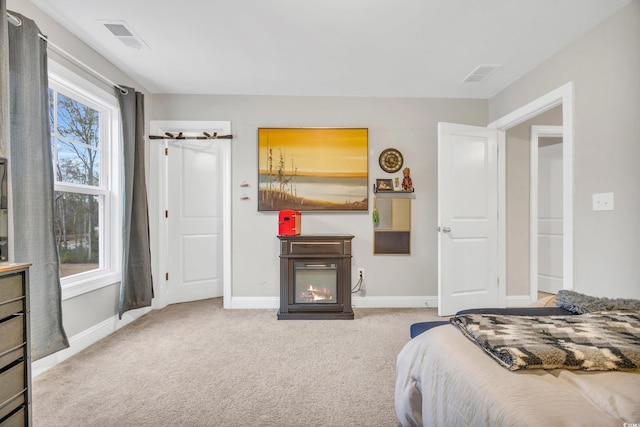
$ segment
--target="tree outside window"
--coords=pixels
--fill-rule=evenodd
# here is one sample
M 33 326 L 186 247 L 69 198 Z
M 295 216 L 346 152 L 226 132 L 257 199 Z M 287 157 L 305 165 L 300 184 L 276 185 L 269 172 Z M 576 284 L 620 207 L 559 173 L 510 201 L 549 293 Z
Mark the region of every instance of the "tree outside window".
M 101 142 L 101 112 L 69 96 L 50 89 L 49 94 L 51 137 L 51 143 L 54 161 L 55 187 L 55 228 L 61 268 L 61 278 L 100 268 L 102 232 L 101 228 L 104 199 L 106 191 L 101 182 L 101 165 L 103 148 Z

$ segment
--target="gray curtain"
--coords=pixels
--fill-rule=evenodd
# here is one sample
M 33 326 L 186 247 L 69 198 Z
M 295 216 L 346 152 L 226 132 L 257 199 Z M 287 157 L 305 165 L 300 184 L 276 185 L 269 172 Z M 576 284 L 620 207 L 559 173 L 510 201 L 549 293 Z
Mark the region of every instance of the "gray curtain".
M 123 221 L 123 275 L 120 289 L 119 310 L 120 319 L 124 312 L 133 309 L 150 306 L 153 296 L 153 290 L 149 236 L 148 208 L 145 175 L 144 131 L 144 95 L 131 88 L 126 88 L 126 95 L 119 89 L 115 87 L 116 95 L 119 100 L 121 114 L 123 141 L 123 189 L 124 198 Z
M 5 16 L 1 17 L 2 25 L 7 25 L 9 55 L 0 51 L 0 57 L 9 62 L 9 107 L 10 121 L 9 160 L 11 191 L 11 205 L 13 221 L 13 244 L 14 252 L 10 259 L 19 263 L 31 263 L 30 276 L 31 332 L 33 361 L 70 346 L 62 325 L 61 296 L 59 262 L 54 229 L 54 186 L 49 121 L 47 58 L 46 42 L 39 38 L 39 29 L 33 21 L 19 14 L 11 12 L 22 20 L 21 27 L 8 24 Z M 7 93 L 3 89 L 2 98 Z
M 6 0 L 0 0 L 0 157 L 8 158 L 8 142 L 10 137 L 9 114 L 9 62 L 8 53 L 9 49 L 8 30 L 9 24 L 7 20 Z

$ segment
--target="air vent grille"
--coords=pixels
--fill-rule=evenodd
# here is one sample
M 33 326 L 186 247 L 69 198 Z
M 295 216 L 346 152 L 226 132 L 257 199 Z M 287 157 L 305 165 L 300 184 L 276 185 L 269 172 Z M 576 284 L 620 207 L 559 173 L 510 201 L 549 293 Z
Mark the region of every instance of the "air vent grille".
M 475 83 L 483 81 L 487 77 L 502 65 L 487 64 L 483 64 L 478 66 L 470 73 L 464 78 L 462 82 L 471 82 Z
M 101 21 L 105 27 L 115 36 L 126 46 L 130 48 L 139 49 L 144 47 L 148 47 L 144 41 L 138 36 L 135 33 L 124 21 Z
M 107 29 L 112 32 L 115 36 L 120 37 L 133 37 L 133 35 L 124 25 L 120 24 L 104 24 Z

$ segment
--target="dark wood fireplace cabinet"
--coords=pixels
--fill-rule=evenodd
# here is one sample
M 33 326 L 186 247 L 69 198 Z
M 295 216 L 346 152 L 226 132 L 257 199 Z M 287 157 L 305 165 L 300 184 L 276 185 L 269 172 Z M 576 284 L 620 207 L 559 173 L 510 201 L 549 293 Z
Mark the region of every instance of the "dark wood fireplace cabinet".
M 351 245 L 352 235 L 322 235 L 303 235 L 277 236 L 280 240 L 280 308 L 277 315 L 278 319 L 353 319 L 354 315 L 351 304 Z

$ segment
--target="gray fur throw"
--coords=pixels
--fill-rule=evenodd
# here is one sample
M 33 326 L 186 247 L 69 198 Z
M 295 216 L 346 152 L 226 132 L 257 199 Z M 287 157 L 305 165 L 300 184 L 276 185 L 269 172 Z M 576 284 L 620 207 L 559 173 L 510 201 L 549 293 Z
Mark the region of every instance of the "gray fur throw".
M 577 314 L 591 313 L 593 312 L 617 310 L 640 310 L 640 300 L 634 299 L 613 299 L 602 297 L 593 297 L 569 290 L 561 290 L 557 293 L 556 302 L 557 306 Z

